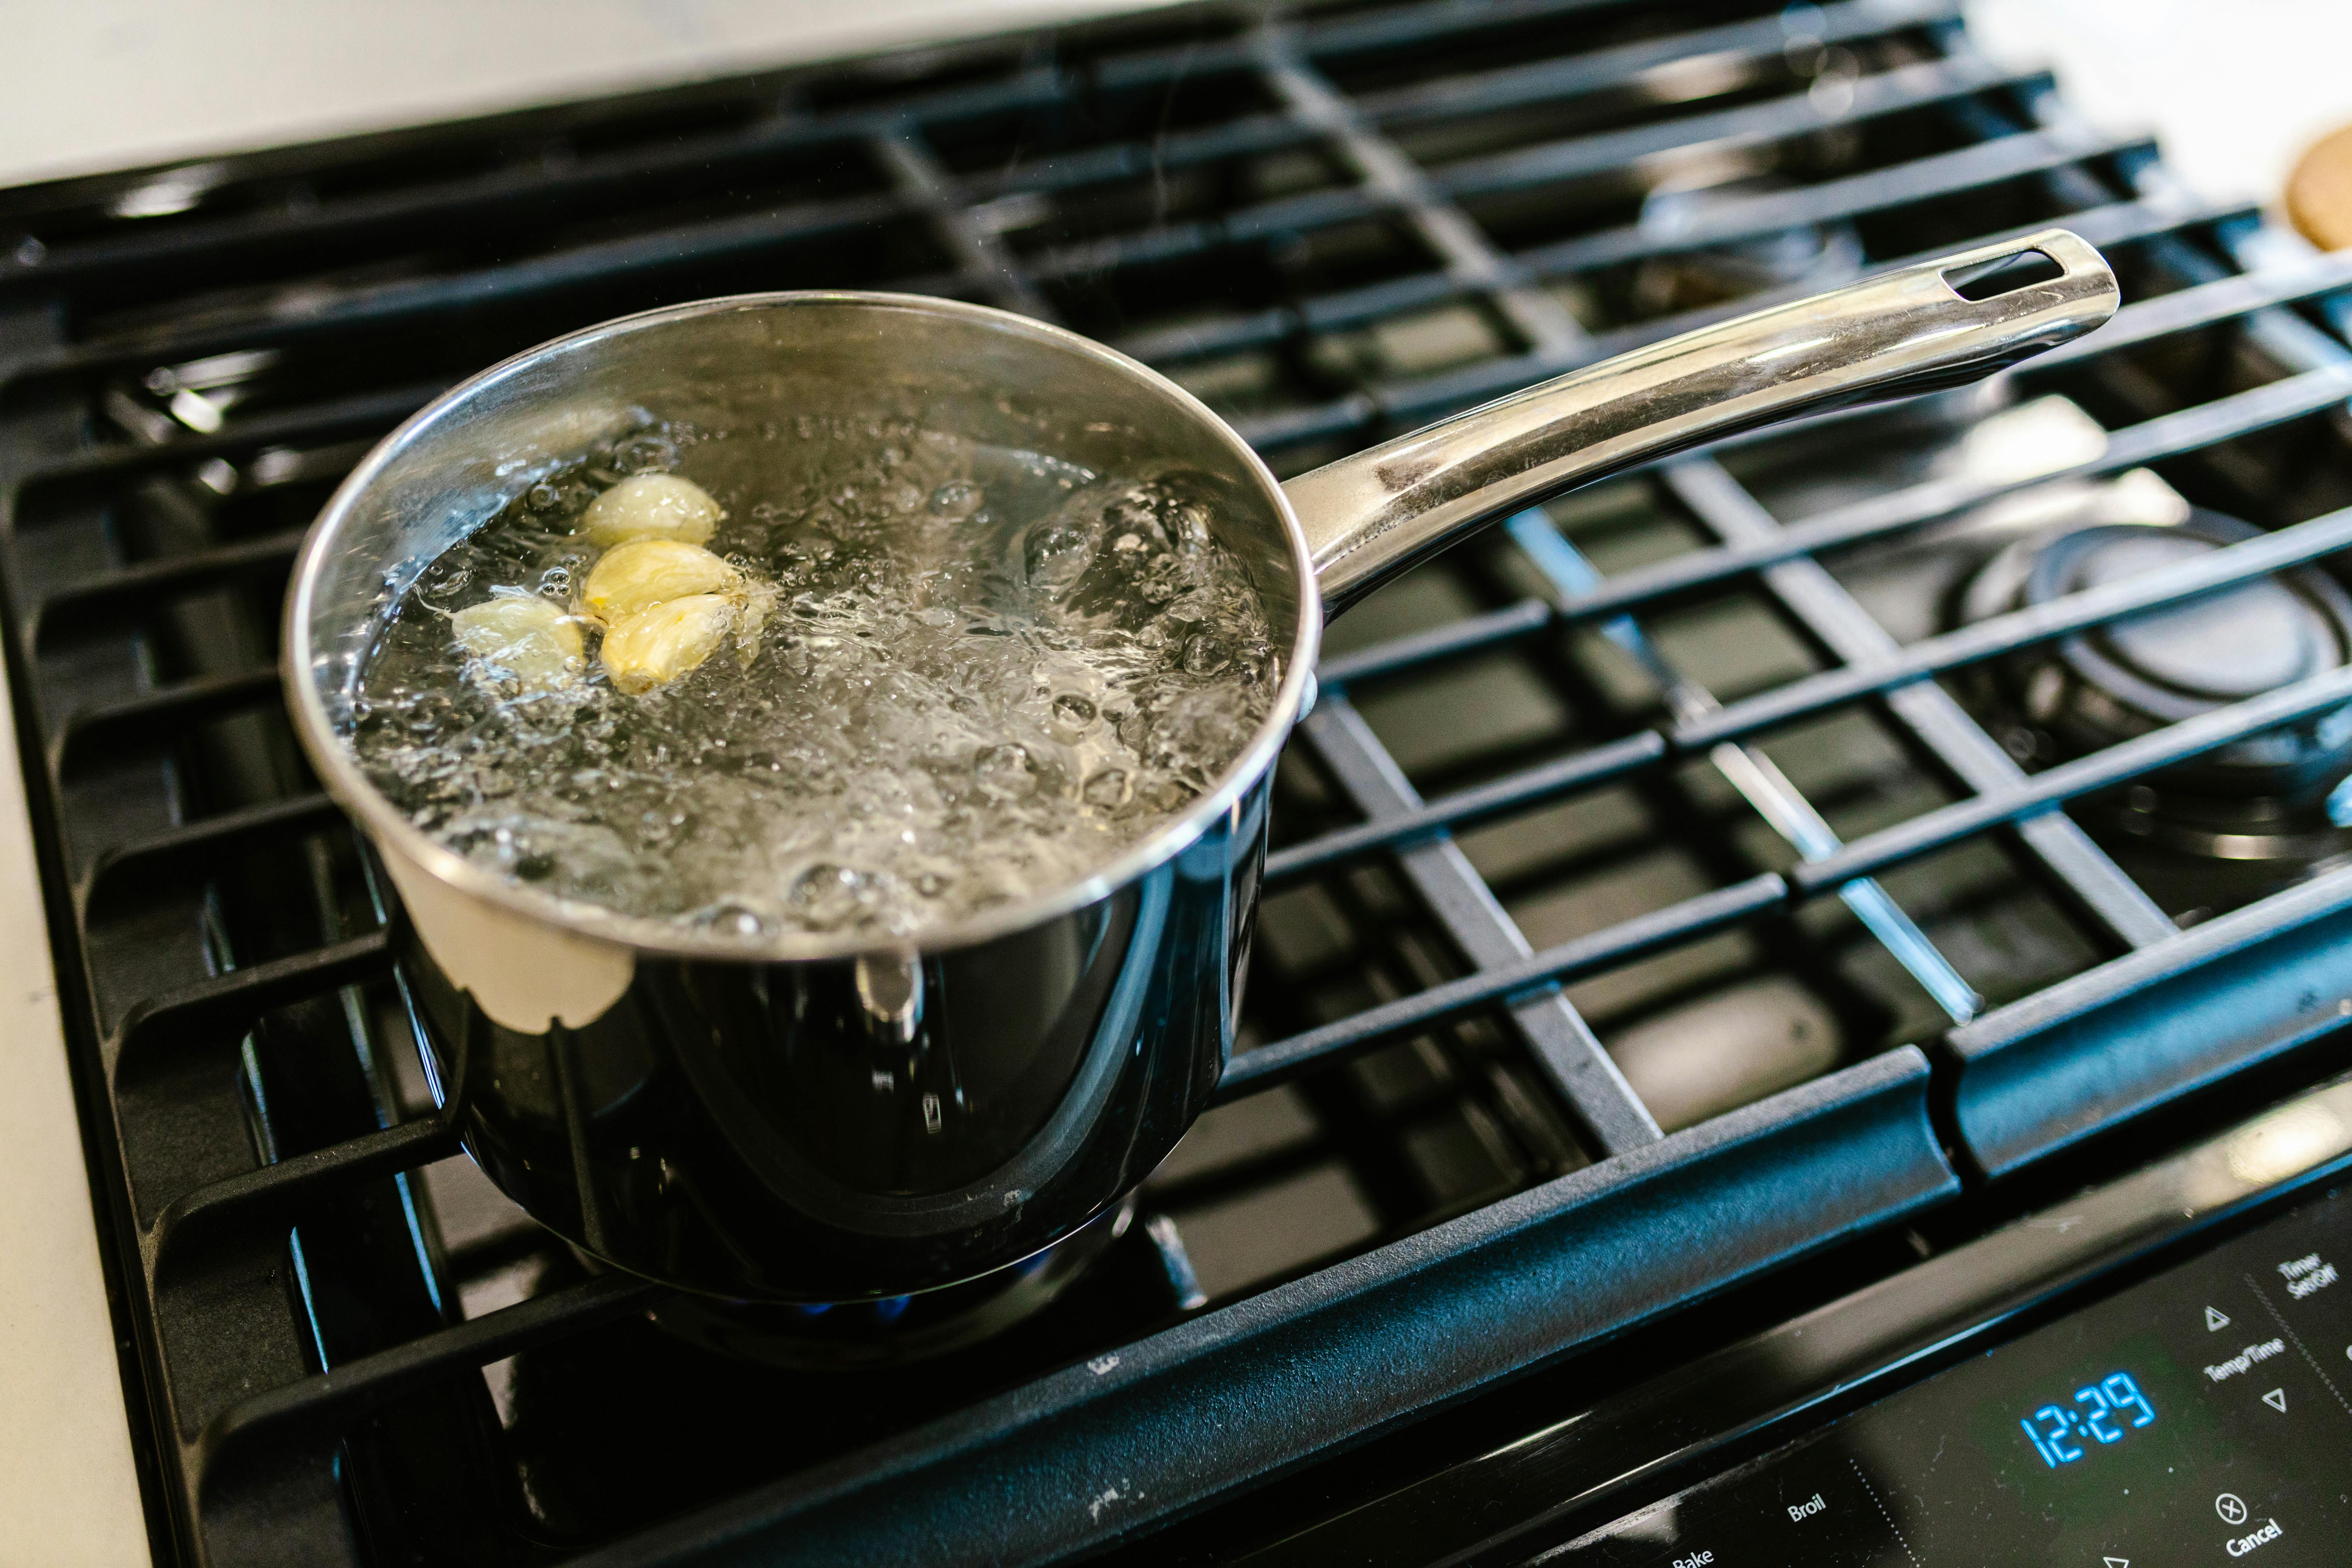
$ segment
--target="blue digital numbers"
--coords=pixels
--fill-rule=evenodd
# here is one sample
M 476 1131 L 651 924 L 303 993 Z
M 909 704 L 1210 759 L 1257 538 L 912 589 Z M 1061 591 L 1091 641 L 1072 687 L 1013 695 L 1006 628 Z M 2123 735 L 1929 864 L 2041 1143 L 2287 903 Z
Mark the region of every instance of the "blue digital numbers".
M 2102 1388 L 2113 1408 L 2119 1413 L 2128 1408 L 2134 1411 L 2130 1425 L 2135 1430 L 2151 1424 L 2156 1420 L 2156 1411 L 2129 1373 L 2118 1372 L 2103 1380 Z
M 2115 1443 L 2157 1419 L 2153 1406 L 2129 1373 L 2119 1371 L 2074 1391 L 2072 1405 L 2047 1403 L 2019 1423 L 2047 1466 L 2053 1468 L 2080 1460 L 2089 1450 L 2084 1439 L 2100 1446 Z
M 2077 1423 L 2074 1411 L 2053 1404 L 2045 1405 L 2020 1422 L 2037 1450 L 2051 1468 L 2079 1460 L 2086 1451 L 2079 1445 L 2069 1443 L 2069 1434 Z

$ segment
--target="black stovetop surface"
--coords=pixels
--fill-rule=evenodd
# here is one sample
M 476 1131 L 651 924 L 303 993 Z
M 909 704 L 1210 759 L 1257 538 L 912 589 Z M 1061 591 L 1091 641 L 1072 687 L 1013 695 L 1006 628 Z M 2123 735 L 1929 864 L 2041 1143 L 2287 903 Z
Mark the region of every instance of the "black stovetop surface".
M 1986 60 L 1944 1 L 1428 0 L 1393 6 L 1189 6 L 1122 20 L 209 163 L 0 192 L 0 544 L 9 662 L 158 1552 L 211 1563 L 672 1562 L 788 1547 L 806 1561 L 1223 1551 L 1295 1505 L 1252 1485 L 1727 1289 L 1686 1333 L 1730 1332 L 1886 1271 L 2336 1064 L 2352 992 L 2352 878 L 2323 808 L 2305 800 L 2271 829 L 2175 833 L 2159 782 L 2218 745 L 2339 706 L 2346 649 L 2298 684 L 2187 723 L 2066 751 L 2001 682 L 2125 605 L 2072 597 L 1959 630 L 1955 595 L 2003 544 L 2054 528 L 2242 519 L 2273 554 L 2206 555 L 2161 602 L 2279 569 L 2322 573 L 2352 528 L 2352 360 L 2331 294 L 2352 278 L 2244 212 L 2181 193 L 2147 143 L 2086 129 L 2039 73 Z M 1286 475 L 1430 417 L 1686 327 L 1922 254 L 2060 222 L 2105 248 L 2126 284 L 2116 324 L 1983 390 L 1728 443 L 1532 511 L 1386 590 L 1333 628 L 1318 707 L 1284 761 L 1259 953 L 1222 1101 L 1154 1180 L 1110 1256 L 1047 1313 L 973 1351 L 898 1369 L 762 1370 L 692 1350 L 629 1312 L 474 1174 L 434 1115 L 383 933 L 389 897 L 299 762 L 276 696 L 276 604 L 303 526 L 366 447 L 439 389 L 512 351 L 605 316 L 738 289 L 839 286 L 940 292 L 1047 316 L 1139 355 L 1211 401 Z M 1213 1503 L 1225 1535 L 1151 1532 Z

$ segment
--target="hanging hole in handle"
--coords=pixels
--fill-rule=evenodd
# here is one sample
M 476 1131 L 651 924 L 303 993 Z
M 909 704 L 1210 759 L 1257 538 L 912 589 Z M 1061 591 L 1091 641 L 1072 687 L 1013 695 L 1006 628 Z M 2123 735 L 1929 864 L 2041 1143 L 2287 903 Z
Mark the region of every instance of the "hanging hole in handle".
M 1943 279 L 1959 297 L 1972 302 L 1982 302 L 2035 285 L 2054 281 L 2064 276 L 2064 267 L 2041 249 L 2030 249 L 1944 271 Z

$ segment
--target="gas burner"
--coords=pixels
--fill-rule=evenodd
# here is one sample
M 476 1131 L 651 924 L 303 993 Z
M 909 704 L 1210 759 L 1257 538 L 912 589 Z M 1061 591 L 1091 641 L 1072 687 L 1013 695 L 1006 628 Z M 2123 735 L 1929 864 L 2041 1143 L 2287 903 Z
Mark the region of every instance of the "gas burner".
M 703 1349 L 773 1367 L 799 1369 L 840 1369 L 908 1364 L 964 1348 L 1009 1329 L 1049 1307 L 1129 1229 L 1136 1210 L 1132 1199 L 1045 1250 L 984 1279 L 918 1295 L 853 1303 L 795 1305 L 680 1295 L 648 1311 L 656 1326 Z
M 2059 763 L 2352 663 L 2352 596 L 2322 572 L 2305 567 L 2035 648 L 1987 672 L 1978 694 L 1993 711 L 1996 733 L 2022 763 Z M 2089 808 L 2104 833 L 2195 860 L 2209 877 L 2214 861 L 2238 863 L 2262 883 L 2290 879 L 2351 852 L 2352 704 L 2159 771 Z M 1972 622 L 2091 589 L 2260 536 L 2256 527 L 2218 511 L 2194 508 L 2178 524 L 2099 524 L 2044 532 L 2008 544 L 1979 572 L 1961 597 L 1960 619 Z

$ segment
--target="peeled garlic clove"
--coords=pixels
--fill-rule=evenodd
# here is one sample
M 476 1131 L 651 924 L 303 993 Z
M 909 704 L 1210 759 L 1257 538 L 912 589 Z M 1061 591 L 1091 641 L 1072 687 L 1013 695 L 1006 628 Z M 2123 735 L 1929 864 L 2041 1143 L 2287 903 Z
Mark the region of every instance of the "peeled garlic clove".
M 741 613 L 735 632 L 738 661 L 747 669 L 758 656 L 760 635 L 778 596 L 778 591 L 772 584 L 754 582 L 740 595 Z
M 603 638 L 602 659 L 614 686 L 624 693 L 637 694 L 677 679 L 703 663 L 719 647 L 736 619 L 739 608 L 733 600 L 717 594 L 700 594 L 674 599 L 638 611 L 612 626 Z
M 717 502 L 698 486 L 680 476 L 652 472 L 628 478 L 598 497 L 583 512 L 582 524 L 589 542 L 605 549 L 636 539 L 666 539 L 698 546 L 709 541 L 724 513 Z
M 596 562 L 583 585 L 581 603 L 589 614 L 612 626 L 659 603 L 697 595 L 730 593 L 741 586 L 742 574 L 700 546 L 669 539 L 638 539 L 615 546 Z
M 452 620 L 454 639 L 472 657 L 511 673 L 525 689 L 549 689 L 567 679 L 585 652 L 581 627 L 558 605 L 536 595 L 497 597 L 457 612 Z

